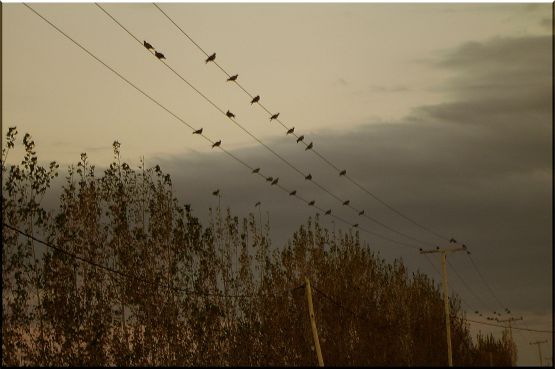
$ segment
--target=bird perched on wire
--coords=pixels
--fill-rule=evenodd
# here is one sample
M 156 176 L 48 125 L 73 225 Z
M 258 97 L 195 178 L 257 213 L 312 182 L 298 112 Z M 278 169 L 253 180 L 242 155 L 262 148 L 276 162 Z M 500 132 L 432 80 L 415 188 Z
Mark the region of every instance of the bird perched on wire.
M 356 228 L 360 225 L 357 224 L 359 223 L 355 224 L 354 223 L 353 227 Z
M 291 196 L 296 195 L 297 191 L 295 190 L 294 190 L 288 194 Z
M 366 212 L 363 210 L 358 213 L 359 216 L 364 214 Z
M 212 147 L 212 148 L 217 147 L 219 147 L 221 144 L 221 140 L 219 140 L 213 144 Z
M 278 117 L 280 113 L 275 113 L 277 114 L 273 114 L 270 118 L 270 121 L 278 118 Z
M 251 105 L 258 102 L 260 100 L 260 96 L 258 95 L 254 97 L 251 102 Z
M 339 174 L 341 176 L 347 175 L 346 174 L 346 170 L 342 170 Z
M 261 203 L 259 200 L 255 205 L 256 208 L 258 206 L 261 205 Z
M 202 134 L 203 130 L 203 128 L 201 128 L 199 129 L 194 131 L 193 134 L 200 134 L 198 135 Z
M 307 150 L 309 150 L 313 148 L 313 142 L 312 142 L 305 148 L 305 152 Z
M 205 62 L 207 63 L 215 60 L 216 56 L 216 53 L 214 53 L 208 57 Z
M 212 192 L 212 193 L 214 196 L 218 196 L 220 191 L 218 188 L 217 190 Z
M 256 168 L 252 170 L 253 175 L 254 174 L 257 173 L 259 173 L 260 169 L 261 168 Z
M 143 44 L 146 49 L 150 51 L 150 50 L 154 50 L 153 46 L 149 43 L 147 41 L 143 41 Z
M 302 135 L 298 137 L 296 142 L 299 143 L 299 142 L 304 140 L 304 135 Z
M 331 213 L 331 209 L 330 209 L 326 211 L 325 214 L 326 215 L 330 215 Z
M 269 182 L 273 181 L 273 177 L 268 177 L 267 176 L 266 181 Z
M 226 112 L 226 116 L 230 118 L 235 118 L 235 115 L 231 112 L 229 110 Z
M 271 185 L 274 185 L 278 183 L 279 177 L 275 179 L 271 182 Z
M 343 205 L 349 205 L 350 204 L 350 200 L 347 200 L 343 202 Z
M 157 51 L 155 51 L 155 55 L 158 59 L 163 60 L 161 59 L 166 59 L 164 55 L 164 54 L 161 53 Z
M 313 206 L 315 204 L 315 200 L 313 200 L 308 203 L 309 206 Z
M 305 180 L 311 180 L 312 178 L 311 174 L 309 173 L 306 177 L 305 175 Z
M 286 135 L 292 134 L 293 133 L 295 128 L 294 127 L 290 128 L 287 132 Z
M 453 238 L 452 238 L 448 241 L 451 243 L 456 243 L 457 241 Z
M 228 78 L 227 81 L 236 81 L 237 77 L 238 79 L 238 74 L 234 75 Z

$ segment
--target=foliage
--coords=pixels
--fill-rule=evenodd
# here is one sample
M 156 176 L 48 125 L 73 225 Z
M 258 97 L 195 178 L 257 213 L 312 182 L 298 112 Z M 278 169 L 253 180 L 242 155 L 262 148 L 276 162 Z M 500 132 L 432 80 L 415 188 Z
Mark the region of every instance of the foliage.
M 145 365 L 315 365 L 316 361 L 303 286 L 306 276 L 315 288 L 313 296 L 320 339 L 326 365 L 392 365 L 399 366 L 446 365 L 446 346 L 441 292 L 432 280 L 421 272 L 409 275 L 401 260 L 388 264 L 355 234 L 329 231 L 321 226 L 317 217 L 300 226 L 283 248 L 270 247 L 269 224 L 258 223 L 253 213 L 241 219 L 228 210 L 210 209 L 211 221 L 203 226 L 188 205 L 180 205 L 174 195 L 171 178 L 158 166 L 146 169 L 143 162 L 136 171 L 120 159 L 120 143 L 114 142 L 114 160 L 99 178 L 84 153 L 76 166 L 69 166 L 56 212 L 47 212 L 40 203 L 57 172 L 58 165 L 54 161 L 46 168 L 39 165 L 34 143 L 28 133 L 23 140 L 25 155 L 20 165 L 5 166 L 7 155 L 16 143 L 17 130 L 10 127 L 2 157 L 2 221 L 91 262 L 86 263 L 28 239 L 5 227 L 2 232 L 2 365 Z M 458 299 L 451 300 L 453 355 L 456 365 L 505 365 L 510 363 L 511 342 L 504 336 L 501 340 L 479 335 L 475 344 L 471 338 Z M 111 272 L 90 264 L 101 265 L 118 273 Z

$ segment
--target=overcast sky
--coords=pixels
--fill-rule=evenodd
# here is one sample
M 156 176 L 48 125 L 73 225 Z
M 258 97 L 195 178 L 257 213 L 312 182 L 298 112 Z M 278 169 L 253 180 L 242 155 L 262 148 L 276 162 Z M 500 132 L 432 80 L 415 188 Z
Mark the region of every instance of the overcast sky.
M 475 261 L 499 299 L 517 315 L 524 315 L 526 328 L 552 329 L 552 4 L 163 4 L 159 5 L 208 53 L 217 52 L 216 61 L 232 74 L 239 73 L 239 82 L 273 112 L 279 112 L 281 121 L 314 143 L 314 148 L 386 202 L 430 228 L 467 244 Z M 294 230 L 315 210 L 280 192 L 207 143 L 180 122 L 125 83 L 45 23 L 22 4 L 3 4 L 3 135 L 12 124 L 33 135 L 41 161 L 76 162 L 83 151 L 101 168 L 112 160 L 111 142 L 119 140 L 125 160 L 136 165 L 143 154 L 148 165 L 160 164 L 173 178 L 177 196 L 203 218 L 216 202 L 210 191 L 221 188 L 223 205 L 244 217 L 258 200 L 270 215 L 274 247 L 281 247 Z M 296 173 L 248 136 L 168 70 L 93 4 L 32 4 L 35 9 L 192 126 L 198 128 L 253 167 L 261 167 L 266 174 L 281 178 L 279 183 L 353 223 L 400 241 L 405 239 L 357 215 Z M 239 89 L 189 41 L 151 4 L 102 4 L 105 8 L 137 37 L 165 54 L 168 64 L 223 109 L 233 111 L 238 121 L 274 150 L 343 199 L 395 229 L 434 244 L 440 241 L 387 209 L 344 179 L 290 136 Z M 465 254 L 450 255 L 449 285 L 464 299 L 471 318 L 477 318 L 472 309 L 488 312 L 500 309 Z M 361 236 L 388 260 L 401 256 L 412 270 L 418 268 L 433 275 L 434 271 L 421 254 L 361 232 Z M 514 332 L 522 365 L 537 365 L 537 350 L 527 342 L 548 337 L 544 357 L 552 356 L 550 335 Z M 472 329 L 500 333 L 497 329 L 472 325 Z M 463 277 L 473 293 L 459 280 L 457 273 Z M 328 216 L 321 221 L 333 228 Z M 431 260 L 439 267 L 436 255 Z

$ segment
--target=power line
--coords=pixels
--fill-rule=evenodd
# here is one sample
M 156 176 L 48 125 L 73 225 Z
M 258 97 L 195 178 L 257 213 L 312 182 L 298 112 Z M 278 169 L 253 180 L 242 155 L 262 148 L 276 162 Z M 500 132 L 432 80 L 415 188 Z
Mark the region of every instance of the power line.
M 27 4 L 23 2 L 23 4 L 48 24 L 84 51 L 89 55 L 119 77 L 124 81 L 175 118 L 188 127 L 194 132 L 198 132 L 195 128 L 188 123 L 141 89 L 96 56 L 78 42 L 72 38 L 59 28 Z M 199 135 L 212 144 L 212 148 L 218 143 L 220 143 L 217 147 L 232 158 L 251 170 L 251 173 L 255 173 L 266 180 L 268 178 L 261 173 L 259 168 L 254 168 L 240 159 L 230 152 L 226 150 L 221 146 L 221 141 L 216 142 L 201 133 Z M 374 232 L 369 231 L 361 227 L 358 228 L 367 233 L 402 246 L 414 248 L 417 246 L 407 244 L 399 241 L 394 240 Z M 309 201 L 300 197 L 295 191 L 292 192 L 278 183 L 277 187 L 290 194 L 295 193 L 295 197 L 300 199 L 310 206 Z M 352 227 L 358 227 L 358 225 L 350 223 L 342 218 L 332 214 L 333 217 Z M 318 209 L 323 212 L 325 211 L 318 206 L 314 206 Z
M 251 132 L 240 124 L 233 117 L 229 117 L 225 111 L 199 90 L 161 58 L 157 59 L 168 68 L 179 78 L 189 86 L 223 115 L 229 118 L 237 126 L 283 162 L 307 180 L 310 176 L 310 181 L 315 185 L 342 204 L 349 204 L 350 202 L 340 198 L 328 189 L 315 180 L 311 178 L 310 174 L 306 174 L 299 169 L 288 160 L 267 145 Z M 97 3 L 95 3 L 100 9 L 136 41 L 142 47 L 144 46 L 142 42 L 105 9 Z M 422 241 L 394 229 L 378 221 L 377 223 L 398 234 L 424 244 L 428 244 Z M 352 206 L 348 207 L 360 214 L 360 210 Z M 372 217 L 367 216 L 366 218 L 376 222 Z
M 422 229 L 443 240 L 448 240 L 448 237 L 437 232 L 425 226 L 399 211 L 363 186 L 353 178 L 346 174 L 342 175 L 357 187 L 393 212 Z M 203 53 L 208 57 L 208 54 L 198 43 L 194 41 L 192 37 L 185 32 L 169 15 L 160 8 L 157 4 L 153 3 L 153 4 L 168 20 L 178 28 L 181 33 L 185 36 Z M 316 149 L 313 148 L 309 151 L 312 151 L 323 161 L 337 172 L 341 172 L 341 169 L 320 153 Z M 236 80 L 232 81 L 252 99 L 254 95 L 249 92 Z M 212 62 L 226 75 L 231 78 L 231 75 L 223 67 L 214 60 Z M 268 109 L 258 100 L 257 104 L 270 115 L 274 114 Z M 275 120 L 287 130 L 291 129 L 278 118 Z M 292 136 L 298 139 L 299 137 L 296 133 L 292 132 Z M 306 146 L 308 146 L 305 141 L 300 141 Z
M 511 327 L 513 330 L 526 331 L 542 333 L 546 333 L 553 334 L 553 331 L 547 330 L 541 330 L 526 328 L 521 328 L 513 326 Z M 484 325 L 493 326 L 504 328 L 508 328 L 507 327 L 503 325 L 486 322 L 473 320 L 471 319 L 466 318 L 465 320 L 470 322 Z
M 505 309 L 506 307 L 502 304 L 493 290 L 490 286 L 486 279 L 484 277 L 477 265 L 475 263 L 470 253 L 466 253 L 472 265 L 477 272 L 477 273 L 487 288 L 490 293 L 493 297 L 501 309 Z
M 482 299 L 480 296 L 475 293 L 473 289 L 468 285 L 464 279 L 459 273 L 452 263 L 447 259 L 447 263 L 458 278 L 463 284 L 467 290 L 471 293 L 476 300 L 478 302 L 483 306 L 489 309 L 488 306 Z M 493 310 L 490 309 L 492 312 Z

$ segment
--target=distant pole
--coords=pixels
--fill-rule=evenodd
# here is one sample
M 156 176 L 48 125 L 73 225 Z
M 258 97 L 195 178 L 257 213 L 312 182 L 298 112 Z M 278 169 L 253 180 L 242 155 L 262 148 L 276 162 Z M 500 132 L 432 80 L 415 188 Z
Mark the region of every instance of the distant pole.
M 545 341 L 540 341 L 530 342 L 530 345 L 534 345 L 534 344 L 538 346 L 538 351 L 539 357 L 540 367 L 543 366 L 542 354 L 541 349 L 541 344 L 546 343 L 547 343 L 547 340 L 543 340 Z
M 512 332 L 512 322 L 520 320 L 524 320 L 522 316 L 518 318 L 512 317 L 510 317 L 506 319 L 500 319 L 496 318 L 492 319 L 500 323 L 507 323 L 507 327 L 509 331 L 509 335 L 511 343 L 510 349 L 511 359 L 511 366 L 513 366 L 516 364 L 515 361 L 515 353 L 513 350 L 514 342 Z
M 324 364 L 322 354 L 320 346 L 319 341 L 314 312 L 312 298 L 312 294 L 309 279 L 305 276 L 305 287 L 308 305 L 309 314 L 314 342 L 319 366 L 323 368 Z
M 466 249 L 465 245 L 460 247 L 450 248 L 440 248 L 438 247 L 434 250 L 424 250 L 420 249 L 420 254 L 435 253 L 441 253 L 442 273 L 442 279 L 444 303 L 445 316 L 446 332 L 447 346 L 448 356 L 448 366 L 451 367 L 453 366 L 452 353 L 451 336 L 450 321 L 450 313 L 448 293 L 447 277 L 446 262 L 446 256 L 448 252 L 464 251 Z

